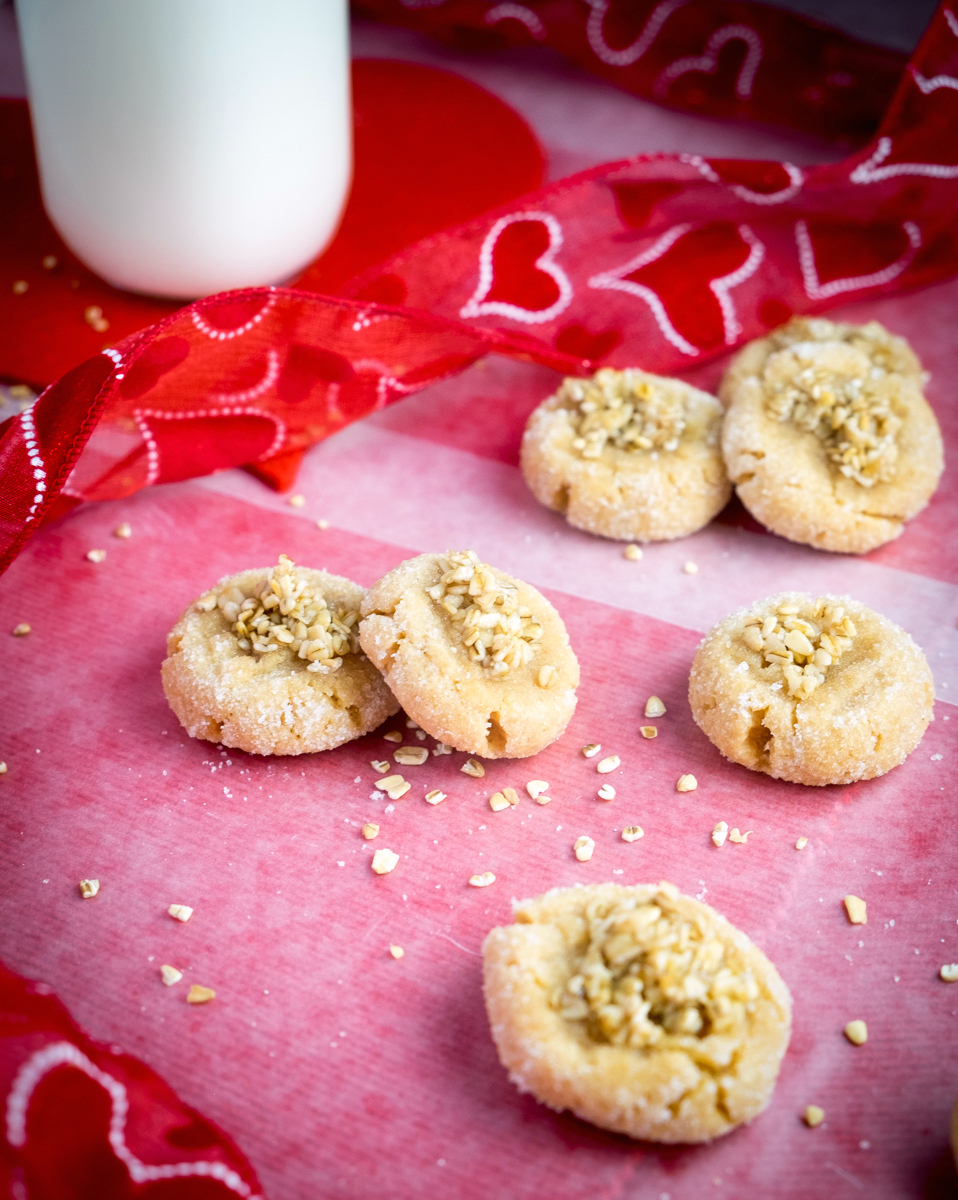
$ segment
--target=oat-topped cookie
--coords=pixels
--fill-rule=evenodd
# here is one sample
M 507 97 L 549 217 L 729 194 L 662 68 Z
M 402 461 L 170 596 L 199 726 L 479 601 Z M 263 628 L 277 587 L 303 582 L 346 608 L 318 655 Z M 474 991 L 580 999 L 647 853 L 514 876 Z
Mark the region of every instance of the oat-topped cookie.
M 430 735 L 461 750 L 489 758 L 530 756 L 556 739 L 564 729 L 575 708 L 579 671 L 564 625 L 552 605 L 533 587 L 481 562 L 473 551 L 422 555 L 403 563 L 373 586 L 362 605 L 361 646 L 382 673 L 406 712 Z
M 783 536 L 830 550 L 862 553 L 898 536 L 905 522 L 925 507 L 939 480 L 943 463 L 941 437 L 935 417 L 923 397 L 921 366 L 908 345 L 875 322 L 860 326 L 838 324 L 822 318 L 796 318 L 767 338 L 751 343 L 734 360 L 719 390 L 728 407 L 722 439 L 726 464 L 743 502 L 762 523 Z
M 484 944 L 484 979 L 487 1010 L 500 1058 L 516 1084 L 557 1110 L 566 1108 L 597 1125 L 638 1138 L 667 1142 L 708 1142 L 758 1115 L 768 1104 L 790 1034 L 791 1003 L 788 991 L 769 959 L 716 911 L 664 884 L 627 887 L 609 884 L 555 890 L 516 905 L 514 924 L 492 930 Z
M 682 537 L 702 527 L 726 504 L 731 492 L 718 445 L 723 410 L 715 398 L 680 381 L 653 375 L 637 369 L 615 370 L 605 367 L 590 379 L 569 378 L 530 415 L 522 443 L 521 466 L 528 484 L 540 503 L 564 513 L 571 525 L 608 537 L 625 540 L 651 541 Z
M 358 645 L 359 610 L 365 590 L 348 580 L 325 572 L 298 567 L 283 554 L 276 567 L 246 571 L 223 580 L 188 608 L 168 638 L 168 657 L 162 665 L 163 687 L 170 705 L 190 735 L 259 754 L 294 754 L 329 749 L 375 728 L 399 706 Z
M 775 777 L 811 785 L 842 784 L 881 775 L 901 762 L 920 742 L 933 713 L 933 680 L 923 653 L 903 629 L 849 597 L 826 596 L 815 599 L 803 593 L 782 593 L 730 614 L 712 630 L 697 652 L 691 669 L 689 696 L 694 719 L 726 758 Z

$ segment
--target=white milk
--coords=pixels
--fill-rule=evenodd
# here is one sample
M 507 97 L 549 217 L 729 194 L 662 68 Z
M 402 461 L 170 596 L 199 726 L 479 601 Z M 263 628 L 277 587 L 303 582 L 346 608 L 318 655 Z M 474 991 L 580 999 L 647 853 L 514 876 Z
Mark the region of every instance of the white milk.
M 187 299 L 234 287 L 281 282 L 310 261 L 334 233 L 351 177 L 351 141 L 346 0 L 16 0 L 45 207 L 62 238 L 89 267 L 117 287 Z

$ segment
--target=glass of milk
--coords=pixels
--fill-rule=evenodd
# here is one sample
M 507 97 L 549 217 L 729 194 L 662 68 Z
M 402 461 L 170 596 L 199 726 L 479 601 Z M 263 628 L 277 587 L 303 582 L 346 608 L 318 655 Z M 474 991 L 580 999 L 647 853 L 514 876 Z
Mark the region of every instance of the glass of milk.
M 44 202 L 48 215 L 68 246 L 95 272 L 117 287 L 183 299 L 237 287 L 282 282 L 321 252 L 335 230 L 349 186 L 352 167 L 347 0 L 15 0 Z

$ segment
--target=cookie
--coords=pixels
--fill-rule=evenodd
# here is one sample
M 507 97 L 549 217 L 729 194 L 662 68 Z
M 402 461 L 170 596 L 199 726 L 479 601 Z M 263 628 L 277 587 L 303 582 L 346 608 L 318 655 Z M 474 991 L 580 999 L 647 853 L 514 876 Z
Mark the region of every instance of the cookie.
M 695 655 L 690 674 L 689 699 L 694 720 L 726 758 L 779 779 L 811 785 L 844 784 L 881 775 L 897 765 L 917 746 L 933 716 L 933 679 L 924 654 L 907 633 L 891 621 L 848 597 L 829 595 L 815 599 L 804 593 L 787 591 L 730 614 L 709 633 Z
M 424 554 L 404 562 L 372 586 L 363 603 L 359 637 L 362 648 L 381 672 L 405 711 L 430 735 L 451 746 L 486 758 L 525 757 L 538 752 L 562 734 L 575 708 L 579 669 L 564 624 L 554 608 L 535 588 L 479 561 L 472 551 L 445 554 Z
M 701 528 L 726 505 L 732 492 L 719 448 L 723 410 L 716 398 L 682 382 L 633 369 L 621 371 L 605 368 L 590 379 L 567 378 L 557 392 L 534 410 L 527 423 L 521 447 L 521 470 L 532 492 L 541 503 L 564 514 L 572 526 L 609 538 L 645 542 L 680 538 Z
M 796 318 L 768 337 L 751 343 L 732 361 L 718 392 L 727 407 L 721 443 L 728 472 L 745 507 L 768 529 L 790 540 L 837 552 L 864 553 L 901 535 L 904 524 L 927 505 L 943 470 L 943 445 L 937 421 L 922 393 L 923 377 L 919 361 L 905 341 L 874 322 L 861 326 L 838 324 L 822 318 Z
M 515 924 L 494 928 L 484 942 L 484 992 L 491 1029 L 500 1059 L 517 1086 L 556 1110 L 567 1109 L 595 1125 L 640 1139 L 671 1143 L 707 1142 L 758 1116 L 769 1102 L 790 1035 L 792 998 L 774 966 L 752 942 L 714 909 L 665 884 L 631 886 L 608 884 L 556 889 L 515 905 Z
M 189 735 L 259 754 L 299 754 L 332 748 L 372 730 L 400 708 L 377 670 L 359 649 L 357 631 L 364 590 L 350 580 L 319 570 L 297 567 L 284 555 L 277 567 L 248 570 L 224 579 L 188 608 L 169 635 L 161 674 L 164 691 L 172 709 Z

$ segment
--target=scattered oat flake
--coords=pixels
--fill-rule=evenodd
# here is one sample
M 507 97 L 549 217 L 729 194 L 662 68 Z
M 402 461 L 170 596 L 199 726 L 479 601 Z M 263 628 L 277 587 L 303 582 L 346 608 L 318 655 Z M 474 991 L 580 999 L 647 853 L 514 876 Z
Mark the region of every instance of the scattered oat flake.
M 817 1127 L 824 1121 L 825 1113 L 823 1109 L 816 1105 L 808 1105 L 803 1114 L 803 1120 L 806 1125 L 811 1128 Z
M 379 790 L 387 792 L 405 782 L 403 776 L 398 774 L 389 775 L 382 779 L 375 782 L 374 787 Z
M 650 725 L 640 727 L 640 732 L 643 738 L 650 739 L 657 737 L 657 727 Z
M 401 743 L 403 739 L 403 734 L 399 731 L 395 730 L 387 733 L 383 736 L 385 740 L 395 743 Z
M 605 784 L 599 788 L 597 795 L 600 800 L 606 801 L 610 801 L 614 799 L 616 795 L 615 788 L 610 784 Z
M 392 753 L 394 760 L 401 765 L 405 766 L 422 765 L 428 760 L 429 754 L 428 750 L 424 747 L 402 746 Z
M 301 508 L 305 506 L 306 502 L 305 496 L 300 494 L 294 494 L 289 497 L 287 502 L 290 507 Z
M 621 833 L 621 839 L 630 843 L 643 837 L 644 833 L 643 829 L 637 825 L 625 826 Z
M 740 832 L 738 828 L 733 828 L 729 834 L 729 840 L 734 843 L 741 844 L 746 844 L 748 838 L 753 831 L 746 831 L 744 834 Z
M 469 758 L 460 768 L 463 773 L 475 778 L 481 778 L 485 776 L 485 770 L 483 765 L 475 758 Z
M 642 559 L 643 555 L 642 549 L 637 544 L 629 544 L 624 548 L 623 553 L 624 558 L 630 561 L 638 561 Z
M 405 951 L 400 945 L 389 945 L 389 952 L 393 959 L 398 960 L 404 957 Z
M 939 974 L 941 979 L 946 982 L 958 982 L 958 964 L 954 963 L 941 966 Z
M 581 862 L 589 861 L 592 857 L 595 849 L 595 844 L 594 840 L 587 836 L 583 835 L 576 839 L 573 848 L 577 860 Z
M 411 784 L 403 779 L 402 782 L 394 785 L 387 790 L 387 794 L 391 800 L 396 800 L 400 799 L 411 790 Z
M 808 843 L 807 837 L 801 836 L 796 840 L 795 845 L 795 850 L 803 850 Z
M 425 798 L 426 802 L 432 805 L 437 805 L 447 798 L 447 794 L 438 789 L 434 789 L 426 793 Z
M 171 904 L 167 910 L 169 915 L 176 920 L 184 923 L 190 920 L 194 911 L 192 907 L 180 904 Z
M 468 881 L 470 886 L 477 887 L 486 887 L 495 882 L 496 876 L 491 872 L 484 872 L 484 873 L 472 875 Z
M 371 760 L 371 765 L 379 774 L 384 774 L 390 770 L 390 763 L 386 760 Z
M 685 774 L 680 776 L 676 784 L 676 791 L 684 793 L 696 790 L 698 783 L 696 777 L 690 774 Z
M 853 1020 L 844 1027 L 844 1034 L 849 1041 L 855 1045 L 862 1045 L 866 1043 L 868 1035 L 866 1023 L 862 1020 Z
M 863 925 L 867 924 L 867 906 L 865 901 L 853 895 L 846 895 L 843 899 L 843 903 L 846 910 L 849 923 L 856 925 Z
M 85 899 L 95 897 L 98 893 L 100 889 L 100 882 L 96 879 L 84 879 L 79 881 L 78 887 L 81 897 Z
M 440 741 L 433 747 L 432 754 L 435 756 L 449 755 L 453 753 L 453 747 L 445 743 Z
M 652 718 L 660 717 L 666 714 L 667 710 L 662 700 L 657 695 L 652 695 L 647 700 L 644 711 L 644 716 Z
M 601 760 L 597 765 L 596 769 L 598 773 L 606 774 L 615 770 L 621 765 L 621 761 L 619 757 L 615 755 L 611 755 Z
M 383 848 L 376 851 L 373 856 L 371 863 L 372 870 L 379 875 L 383 875 L 391 872 L 395 868 L 399 861 L 399 855 L 387 848 Z
M 102 549 L 95 549 L 97 548 L 88 550 L 85 557 L 91 562 L 96 563 L 100 563 L 104 561 L 106 557 L 106 551 Z
M 183 972 L 168 964 L 163 964 L 159 969 L 163 984 L 170 987 L 180 981 L 183 977 Z
M 689 575 L 693 575 L 697 574 L 699 569 L 696 563 L 688 560 L 683 566 L 683 572 Z
M 720 848 L 725 844 L 728 834 L 728 824 L 724 821 L 719 821 L 715 826 L 711 834 L 711 840 L 716 847 Z
M 213 989 L 197 984 L 190 985 L 186 998 L 187 1003 L 193 1005 L 207 1004 L 214 999 L 216 994 Z
M 123 522 L 113 530 L 114 537 L 122 540 L 129 539 L 132 535 L 132 526 L 127 522 Z
M 601 751 L 601 745 L 597 743 L 592 743 L 583 747 L 581 752 L 586 758 L 591 758 Z
M 362 835 L 365 840 L 372 840 L 379 834 L 380 830 L 379 824 L 372 822 L 366 822 L 362 828 Z
M 534 800 L 544 793 L 548 791 L 549 784 L 542 780 L 530 780 L 526 785 L 526 789 L 530 797 Z

